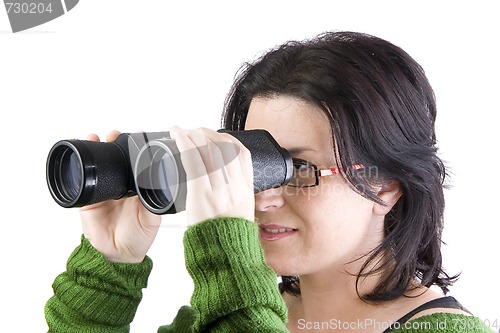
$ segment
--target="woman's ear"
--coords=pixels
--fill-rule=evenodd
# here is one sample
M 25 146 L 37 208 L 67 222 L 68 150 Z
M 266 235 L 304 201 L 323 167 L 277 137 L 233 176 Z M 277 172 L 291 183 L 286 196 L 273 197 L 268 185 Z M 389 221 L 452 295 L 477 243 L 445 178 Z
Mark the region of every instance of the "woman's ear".
M 373 212 L 375 215 L 384 216 L 390 211 L 402 195 L 402 190 L 399 182 L 395 181 L 390 181 L 383 184 L 380 189 L 377 195 L 386 205 L 375 203 L 373 208 Z

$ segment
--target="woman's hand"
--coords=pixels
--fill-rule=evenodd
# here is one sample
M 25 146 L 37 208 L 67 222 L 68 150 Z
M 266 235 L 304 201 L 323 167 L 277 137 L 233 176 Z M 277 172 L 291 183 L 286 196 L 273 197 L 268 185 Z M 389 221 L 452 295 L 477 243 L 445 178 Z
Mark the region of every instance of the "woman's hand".
M 115 200 L 110 200 L 81 208 L 80 212 L 83 228 L 83 233 L 90 243 L 111 262 L 137 263 L 142 262 L 156 235 L 161 222 L 161 217 L 153 214 L 146 210 L 139 200 L 137 196 Z M 107 142 L 114 141 L 120 133 L 113 130 L 107 136 Z M 90 135 L 87 140 L 99 141 L 98 135 Z
M 175 140 L 178 148 L 181 153 L 181 160 L 187 176 L 187 196 L 186 200 L 187 222 L 189 226 L 211 218 L 222 217 L 241 217 L 253 221 L 254 215 L 253 171 L 251 156 L 247 148 L 231 135 L 217 132 L 203 128 L 192 130 L 183 130 L 175 126 L 170 132 L 171 137 Z

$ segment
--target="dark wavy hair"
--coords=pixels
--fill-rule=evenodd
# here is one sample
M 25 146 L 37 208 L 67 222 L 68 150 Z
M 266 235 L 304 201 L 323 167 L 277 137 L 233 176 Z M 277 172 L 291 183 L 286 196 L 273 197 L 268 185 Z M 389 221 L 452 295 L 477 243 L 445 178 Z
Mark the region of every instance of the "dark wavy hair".
M 442 160 L 437 156 L 435 129 L 436 105 L 434 93 L 421 66 L 402 49 L 380 38 L 356 32 L 327 32 L 305 41 L 291 41 L 269 51 L 252 63 L 246 63 L 240 70 L 225 103 L 221 126 L 230 130 L 243 130 L 250 103 L 254 97 L 291 96 L 319 107 L 329 119 L 334 147 L 332 154 L 344 170 L 351 170 L 347 166 L 360 163 L 377 168 L 377 177 L 367 177 L 366 173 L 346 172 L 342 176 L 359 194 L 381 204 L 373 185 L 396 180 L 402 188 L 402 196 L 386 216 L 384 223 L 385 236 L 381 244 L 369 253 L 357 276 L 356 290 L 362 277 L 377 273 L 382 275 L 380 281 L 369 294 L 358 295 L 362 300 L 375 302 L 395 299 L 405 294 L 414 278 L 425 286 L 438 285 L 445 293 L 459 275 L 450 277 L 443 269 L 441 252 L 444 205 L 443 189 L 447 172 Z M 282 276 L 281 292 L 300 295 L 300 286 L 298 276 Z

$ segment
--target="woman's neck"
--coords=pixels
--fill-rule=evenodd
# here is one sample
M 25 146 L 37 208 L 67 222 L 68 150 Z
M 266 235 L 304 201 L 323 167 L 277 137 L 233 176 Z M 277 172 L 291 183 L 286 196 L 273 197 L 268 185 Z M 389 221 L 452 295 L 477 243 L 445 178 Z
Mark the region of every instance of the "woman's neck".
M 377 278 L 372 276 L 367 278 L 362 279 L 356 284 L 356 275 L 345 271 L 334 270 L 327 272 L 320 272 L 303 276 L 300 277 L 301 300 L 304 319 L 316 321 L 320 319 L 350 321 L 367 315 L 376 308 L 360 299 L 359 295 L 363 295 L 374 287 L 378 280 Z M 381 310 L 378 307 L 377 311 Z
M 430 300 L 442 296 L 424 287 L 419 287 L 415 289 L 409 289 L 407 295 L 413 297 L 400 297 L 394 300 L 376 304 L 363 301 L 360 296 L 370 292 L 379 281 L 379 275 L 373 275 L 359 280 L 356 290 L 356 274 L 350 274 L 344 271 L 332 270 L 328 272 L 320 272 L 299 277 L 301 295 L 297 297 L 285 296 L 289 310 L 290 330 L 295 331 L 315 331 L 314 328 L 321 325 L 330 329 L 337 327 L 338 331 L 367 332 L 383 332 L 385 327 L 418 306 Z M 344 330 L 346 324 L 352 329 Z

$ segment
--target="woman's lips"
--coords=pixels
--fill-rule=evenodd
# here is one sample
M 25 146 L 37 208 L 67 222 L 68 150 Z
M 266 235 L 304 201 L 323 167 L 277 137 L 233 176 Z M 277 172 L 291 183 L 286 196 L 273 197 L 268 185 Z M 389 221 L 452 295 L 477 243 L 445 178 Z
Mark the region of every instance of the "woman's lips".
M 270 224 L 259 225 L 259 235 L 261 239 L 269 241 L 275 241 L 289 236 L 295 233 L 298 230 L 296 229 L 285 226 Z

